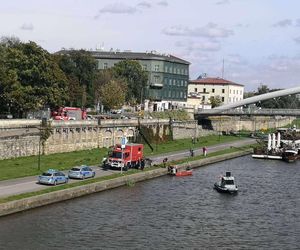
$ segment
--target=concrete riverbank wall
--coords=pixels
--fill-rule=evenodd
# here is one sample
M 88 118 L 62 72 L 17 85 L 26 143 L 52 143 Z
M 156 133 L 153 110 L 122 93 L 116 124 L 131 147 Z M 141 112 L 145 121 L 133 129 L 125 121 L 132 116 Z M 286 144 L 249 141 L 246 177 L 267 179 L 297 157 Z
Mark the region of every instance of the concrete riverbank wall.
M 67 200 L 98 192 L 99 192 L 131 184 L 159 177 L 168 174 L 167 169 L 165 168 L 161 168 L 148 171 L 142 171 L 138 173 L 109 180 L 101 181 L 94 183 L 76 187 L 58 191 L 23 199 L 0 204 L 0 216 L 3 216 L 27 210 L 43 206 L 50 204 Z M 241 151 L 212 157 L 209 157 L 202 159 L 183 164 L 176 166 L 180 169 L 184 169 L 188 166 L 192 168 L 195 168 L 214 163 L 227 160 L 246 155 L 252 153 L 249 151 Z
M 85 121 L 52 121 L 51 126 L 51 134 L 44 144 L 41 144 L 40 137 L 42 129 L 40 120 L 0 120 L 0 159 L 6 159 L 42 154 L 50 154 L 68 152 L 98 148 L 107 148 L 117 143 L 121 143 L 121 138 L 125 136 L 130 140 L 134 141 L 138 134 L 139 121 L 132 119 L 124 120 L 121 119 L 117 120 L 104 120 L 100 122 L 95 120 Z M 167 119 L 141 119 L 140 124 L 145 127 L 149 134 L 147 137 L 148 140 L 154 139 L 156 141 L 164 140 L 164 138 L 171 137 L 174 139 L 196 138 L 204 136 L 243 130 L 256 131 L 263 129 L 275 128 L 284 126 L 292 122 L 296 118 L 292 117 L 252 117 L 248 118 L 234 117 L 211 117 L 202 124 L 195 120 L 181 121 L 171 121 Z

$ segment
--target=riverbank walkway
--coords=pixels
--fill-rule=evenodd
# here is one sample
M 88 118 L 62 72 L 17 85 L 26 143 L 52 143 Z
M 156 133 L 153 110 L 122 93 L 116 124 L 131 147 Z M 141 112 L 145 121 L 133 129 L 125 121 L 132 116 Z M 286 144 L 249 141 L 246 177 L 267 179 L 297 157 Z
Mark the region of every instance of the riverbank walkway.
M 6 197 L 10 196 L 30 192 L 37 191 L 48 188 L 50 187 L 46 185 L 39 185 L 36 183 L 37 179 L 37 176 L 31 176 L 29 177 L 19 178 L 10 180 L 0 181 L 0 198 Z M 152 164 L 161 164 L 165 158 L 168 158 L 168 162 L 182 159 L 190 157 L 190 150 L 182 150 L 180 151 L 172 152 L 154 156 L 147 157 L 152 160 Z M 250 145 L 256 143 L 255 139 L 248 138 L 246 139 L 242 139 L 238 141 L 223 143 L 207 147 L 207 154 L 219 151 L 233 147 L 240 147 Z M 107 170 L 103 169 L 100 165 L 96 166 L 92 166 L 96 173 L 96 177 L 107 176 L 117 172 L 114 170 Z M 202 147 L 200 148 L 193 148 L 194 156 L 202 155 Z M 77 182 L 82 180 L 70 180 L 69 183 Z M 64 171 L 65 173 L 68 171 Z

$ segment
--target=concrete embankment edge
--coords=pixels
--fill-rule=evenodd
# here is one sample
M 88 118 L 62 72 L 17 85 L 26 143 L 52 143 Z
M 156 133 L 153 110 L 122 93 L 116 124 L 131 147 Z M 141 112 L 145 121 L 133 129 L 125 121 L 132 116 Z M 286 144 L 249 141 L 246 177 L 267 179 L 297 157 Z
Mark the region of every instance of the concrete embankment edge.
M 50 204 L 71 199 L 94 193 L 134 183 L 162 176 L 167 174 L 167 168 L 160 168 L 149 171 L 142 171 L 138 173 L 109 180 L 101 181 L 94 183 L 49 193 L 4 203 L 0 204 L 0 216 L 3 216 Z M 192 168 L 200 167 L 206 165 L 239 157 L 250 154 L 250 151 L 241 151 L 237 152 L 196 160 L 191 162 L 177 165 L 178 169 L 185 168 L 188 166 Z

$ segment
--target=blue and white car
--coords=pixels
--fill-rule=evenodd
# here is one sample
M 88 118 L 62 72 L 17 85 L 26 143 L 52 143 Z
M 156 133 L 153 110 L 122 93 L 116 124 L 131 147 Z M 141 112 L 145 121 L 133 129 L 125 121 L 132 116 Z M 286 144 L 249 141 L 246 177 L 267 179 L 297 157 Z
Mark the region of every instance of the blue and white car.
M 80 179 L 90 178 L 95 176 L 95 171 L 91 168 L 89 166 L 83 165 L 79 167 L 73 167 L 70 171 L 69 169 L 68 176 L 69 178 Z
M 38 183 L 43 184 L 55 185 L 63 183 L 68 183 L 69 178 L 62 172 L 59 171 L 54 169 L 49 169 L 49 170 L 43 173 L 42 175 L 38 176 Z

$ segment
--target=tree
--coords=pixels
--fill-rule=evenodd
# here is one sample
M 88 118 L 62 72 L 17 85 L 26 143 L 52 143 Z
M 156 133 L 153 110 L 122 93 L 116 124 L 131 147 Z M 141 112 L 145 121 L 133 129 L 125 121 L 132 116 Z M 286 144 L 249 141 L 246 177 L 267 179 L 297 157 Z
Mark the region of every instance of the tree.
M 67 52 L 67 54 L 60 55 L 56 55 L 56 59 L 60 67 L 67 76 L 68 78 L 70 88 L 71 91 L 69 92 L 71 97 L 69 100 L 77 106 L 92 106 L 94 103 L 94 98 L 93 83 L 97 69 L 97 63 L 95 59 L 91 55 L 88 51 L 82 50 L 72 50 Z M 77 93 L 72 96 L 72 90 L 73 90 Z M 78 93 L 81 93 L 81 97 L 77 97 Z
M 110 109 L 119 108 L 123 105 L 125 101 L 126 91 L 126 84 L 120 80 L 114 79 L 116 80 L 111 80 L 107 83 L 102 86 L 101 85 L 100 91 L 100 95 L 99 95 L 103 105 L 104 105 L 105 109 L 110 110 Z
M 0 61 L 0 91 L 14 116 L 22 116 L 22 114 L 32 110 L 37 110 L 41 109 L 46 105 L 52 107 L 63 104 L 67 98 L 66 94 L 67 82 L 65 75 L 59 68 L 52 56 L 52 55 L 33 42 L 26 43 L 22 43 L 16 40 L 3 39 L 1 45 L 0 43 L 2 57 Z
M 222 102 L 219 96 L 211 96 L 209 99 L 209 100 L 211 104 L 212 108 L 220 106 L 222 103 Z
M 130 103 L 134 103 L 135 102 L 140 103 L 141 97 L 143 90 L 146 86 L 148 80 L 148 76 L 146 72 L 144 71 L 139 63 L 140 62 L 129 60 L 124 60 L 114 65 L 113 70 L 113 76 L 116 78 L 125 80 L 128 88 L 125 100 Z
M 94 95 L 94 102 L 96 106 L 102 104 L 101 95 L 101 88 L 108 83 L 115 78 L 113 78 L 113 73 L 111 69 L 103 69 L 105 70 L 100 70 L 96 73 L 95 78 L 93 83 Z

